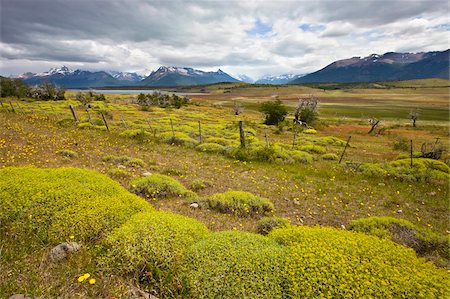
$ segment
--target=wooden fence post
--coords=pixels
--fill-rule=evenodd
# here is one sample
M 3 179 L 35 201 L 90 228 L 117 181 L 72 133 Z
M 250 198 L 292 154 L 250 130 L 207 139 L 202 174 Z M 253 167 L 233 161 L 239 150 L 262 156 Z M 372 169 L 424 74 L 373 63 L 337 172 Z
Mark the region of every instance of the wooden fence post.
M 350 135 L 349 137 L 346 144 L 344 149 L 342 153 L 338 164 L 340 164 L 344 156 L 346 150 L 349 145 L 349 144 L 351 137 Z
M 11 107 L 12 111 L 11 109 L 11 112 L 15 113 L 15 110 L 13 106 L 11 101 L 9 101 L 9 103 Z
M 410 140 L 410 166 L 412 169 L 413 165 L 413 140 Z
M 267 128 L 264 128 L 265 137 L 266 147 L 269 147 L 269 142 L 267 132 Z
M 108 124 L 104 115 L 102 111 L 101 114 L 101 115 L 106 127 L 108 132 L 110 132 L 110 130 Z
M 69 107 L 75 120 L 77 121 L 75 122 L 79 122 L 79 120 L 77 116 L 76 112 L 73 106 L 71 105 L 69 105 Z
M 125 121 L 121 115 L 121 120 L 126 130 L 127 128 L 128 130 L 128 127 Z
M 241 147 L 245 147 L 245 136 L 244 132 L 243 121 L 239 121 L 239 127 L 240 139 L 240 143 Z
M 170 122 L 172 133 L 172 138 L 175 139 L 175 133 L 172 120 L 170 117 Z

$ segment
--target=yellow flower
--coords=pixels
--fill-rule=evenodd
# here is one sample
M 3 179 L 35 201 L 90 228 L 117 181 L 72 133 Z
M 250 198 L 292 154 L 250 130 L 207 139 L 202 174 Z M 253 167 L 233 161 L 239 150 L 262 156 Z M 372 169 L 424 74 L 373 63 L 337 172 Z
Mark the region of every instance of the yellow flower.
M 89 280 L 89 284 L 93 285 L 94 284 L 96 283 L 96 279 L 93 278 Z
M 91 276 L 89 275 L 91 274 L 87 273 L 83 275 L 84 279 L 87 279 Z
M 85 277 L 84 276 L 80 276 L 78 279 L 78 283 L 79 281 L 80 283 L 84 281 L 85 279 Z
M 74 235 L 72 235 L 68 238 L 73 239 L 74 239 Z

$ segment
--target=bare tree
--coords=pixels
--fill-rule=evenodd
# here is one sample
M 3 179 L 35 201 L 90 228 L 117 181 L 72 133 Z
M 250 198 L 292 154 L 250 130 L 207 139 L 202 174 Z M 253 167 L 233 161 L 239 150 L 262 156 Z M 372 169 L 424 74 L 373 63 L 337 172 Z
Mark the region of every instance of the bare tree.
M 380 120 L 377 119 L 372 117 L 368 120 L 371 125 L 371 129 L 369 130 L 368 134 L 371 134 L 377 127 L 380 123 Z
M 411 119 L 413 127 L 416 127 L 416 122 L 418 118 L 419 114 L 415 109 L 413 112 L 412 110 L 409 114 L 409 118 Z
M 294 113 L 294 124 L 300 124 L 306 126 L 311 123 L 315 120 L 317 119 L 317 113 L 319 102 L 318 98 L 317 97 L 313 95 L 309 95 L 308 97 L 304 98 L 299 98 L 299 100 L 298 104 Z
M 241 105 L 235 101 L 234 104 L 233 109 L 236 116 L 240 114 L 240 112 L 241 114 L 243 110 Z

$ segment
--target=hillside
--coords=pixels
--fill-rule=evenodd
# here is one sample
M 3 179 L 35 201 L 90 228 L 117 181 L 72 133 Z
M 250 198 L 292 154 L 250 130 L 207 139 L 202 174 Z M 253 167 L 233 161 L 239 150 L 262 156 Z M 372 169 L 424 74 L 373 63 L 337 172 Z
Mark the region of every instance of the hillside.
M 290 82 L 293 84 L 329 82 L 369 82 L 382 81 L 405 80 L 429 78 L 438 78 L 449 79 L 449 50 L 439 52 L 415 53 L 397 53 L 391 52 L 380 55 L 374 54 L 364 58 L 355 57 L 334 62 L 322 69 L 318 71 L 297 79 Z

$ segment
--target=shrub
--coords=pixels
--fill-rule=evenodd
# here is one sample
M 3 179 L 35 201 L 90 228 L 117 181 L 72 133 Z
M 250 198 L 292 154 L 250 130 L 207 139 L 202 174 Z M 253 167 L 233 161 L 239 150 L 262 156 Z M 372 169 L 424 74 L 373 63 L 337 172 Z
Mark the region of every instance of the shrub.
M 281 217 L 264 217 L 257 221 L 257 231 L 259 234 L 266 235 L 275 228 L 285 227 L 289 226 L 290 222 L 289 219 Z
M 108 235 L 105 243 L 108 250 L 103 263 L 111 272 L 125 274 L 133 273 L 138 281 L 147 283 L 153 287 L 157 287 L 159 292 L 170 298 L 169 294 L 175 295 L 179 290 L 181 282 L 179 275 L 180 269 L 183 264 L 187 249 L 193 244 L 208 234 L 208 230 L 205 225 L 196 220 L 187 217 L 166 212 L 136 213 L 131 219 Z
M 417 227 L 417 226 L 406 220 L 389 217 L 369 217 L 355 220 L 350 223 L 349 229 L 355 231 L 375 235 L 381 238 L 389 239 L 397 243 L 413 248 L 418 254 L 423 255 L 436 250 L 440 250 L 447 253 L 447 240 L 427 229 Z
M 126 166 L 133 167 L 143 167 L 146 165 L 144 161 L 142 159 L 125 156 L 106 155 L 102 157 L 102 161 L 105 162 L 110 162 L 114 164 L 122 164 Z
M 102 238 L 103 234 L 122 224 L 132 215 L 141 211 L 148 211 L 153 209 L 150 205 L 140 198 L 129 193 L 117 183 L 105 176 L 92 171 L 71 168 L 49 169 L 25 168 L 5 168 L 0 171 L 0 190 L 1 194 L 0 209 L 0 223 L 9 230 L 10 234 L 18 237 L 16 239 L 34 237 L 39 244 L 52 244 L 59 243 L 72 235 L 79 241 L 95 241 Z
M 55 153 L 64 157 L 71 158 L 77 158 L 79 154 L 74 151 L 65 149 L 64 150 L 60 150 Z
M 188 135 L 184 133 L 179 132 L 175 132 L 175 136 L 174 138 L 172 132 L 164 132 L 159 135 L 160 140 L 165 143 L 169 144 L 178 145 L 184 145 L 190 147 L 195 147 L 198 143 L 198 141 L 192 138 Z
M 338 160 L 338 156 L 335 154 L 332 153 L 328 153 L 323 155 L 320 157 L 324 160 L 332 160 L 330 161 Z
M 196 149 L 199 151 L 204 152 L 219 153 L 223 153 L 225 149 L 226 148 L 222 145 L 214 143 L 203 143 L 198 145 L 197 144 Z
M 306 129 L 302 131 L 302 133 L 307 134 L 317 134 L 317 131 L 314 129 Z
M 310 154 L 306 152 L 297 150 L 292 150 L 290 153 L 291 157 L 297 162 L 308 164 L 313 162 L 313 156 Z
M 276 125 L 284 120 L 288 112 L 287 107 L 283 105 L 281 101 L 278 99 L 274 100 L 276 101 L 270 101 L 262 103 L 259 109 L 261 112 L 265 114 L 265 119 L 264 123 L 267 125 Z
M 126 130 L 120 133 L 119 135 L 123 137 L 124 137 L 141 141 L 143 141 L 150 138 L 151 136 L 151 134 L 142 129 L 129 129 L 131 130 Z
M 308 152 L 310 153 L 325 154 L 326 152 L 325 148 L 322 147 L 318 145 L 305 145 L 298 148 L 302 151 Z
M 218 211 L 222 213 L 231 213 L 237 216 L 244 217 L 253 216 L 259 214 L 264 214 L 273 211 L 274 207 L 272 202 L 268 199 L 259 197 L 252 194 L 252 193 L 240 191 L 226 191 L 228 192 L 214 194 L 206 199 L 207 203 L 211 209 Z
M 219 144 L 223 146 L 231 146 L 235 147 L 239 145 L 239 143 L 234 140 L 227 139 L 220 137 L 209 137 L 204 140 L 206 144 L 207 143 L 214 143 Z
M 282 244 L 290 246 L 285 265 L 287 277 L 288 297 L 301 298 L 314 298 L 319 297 L 338 298 L 444 298 L 449 291 L 447 271 L 416 257 L 415 252 L 388 240 L 383 240 L 376 237 L 332 228 L 320 227 L 311 228 L 307 227 L 290 227 L 273 230 L 268 236 Z
M 450 169 L 448 165 L 441 161 L 436 160 L 427 158 L 420 158 L 416 159 L 413 159 L 413 167 L 424 170 L 424 169 L 428 169 L 440 171 L 445 173 L 449 173 Z M 410 167 L 410 159 L 400 159 L 402 160 L 397 160 L 389 163 L 390 166 L 397 167 Z
M 125 179 L 130 178 L 132 174 L 126 170 L 124 169 L 119 168 L 116 168 L 108 170 L 107 174 L 110 178 L 115 179 Z
M 346 145 L 346 141 L 343 140 L 333 136 L 328 136 L 324 137 L 320 137 L 319 140 L 326 142 L 328 144 L 334 145 L 337 146 L 344 146 Z
M 395 142 L 394 140 L 393 148 L 394 150 L 407 151 L 410 149 L 410 142 L 406 138 L 402 137 L 400 138 L 398 138 Z
M 94 129 L 95 127 L 94 125 L 88 122 L 82 122 L 84 123 L 79 123 L 77 124 L 77 128 L 82 129 Z
M 134 180 L 130 182 L 130 186 L 129 188 L 131 192 L 144 197 L 156 198 L 177 197 L 181 197 L 194 198 L 198 196 L 192 191 L 186 189 L 181 183 L 174 179 L 168 176 L 157 174 L 152 174 L 152 175 Z
M 194 245 L 188 251 L 185 271 L 191 298 L 283 298 L 283 263 L 285 251 L 283 247 L 263 236 L 244 232 L 232 232 L 226 231 L 212 234 Z
M 190 189 L 194 191 L 202 190 L 212 185 L 212 183 L 210 181 L 198 179 L 191 182 Z

